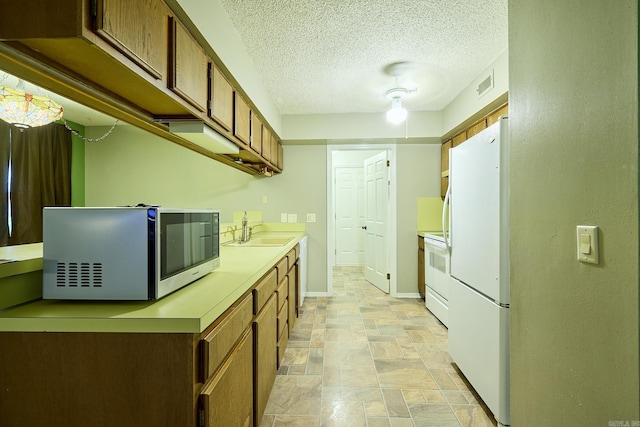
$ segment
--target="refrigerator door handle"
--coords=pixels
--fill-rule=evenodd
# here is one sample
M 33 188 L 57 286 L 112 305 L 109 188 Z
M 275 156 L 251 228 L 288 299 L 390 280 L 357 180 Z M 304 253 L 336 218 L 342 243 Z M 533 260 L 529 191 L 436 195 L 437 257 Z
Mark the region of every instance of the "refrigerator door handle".
M 449 205 L 449 202 L 451 187 L 449 184 L 447 191 L 445 195 L 442 213 L 442 225 L 443 235 L 445 242 L 445 244 L 448 251 L 451 248 L 449 236 L 447 236 L 447 217 Z

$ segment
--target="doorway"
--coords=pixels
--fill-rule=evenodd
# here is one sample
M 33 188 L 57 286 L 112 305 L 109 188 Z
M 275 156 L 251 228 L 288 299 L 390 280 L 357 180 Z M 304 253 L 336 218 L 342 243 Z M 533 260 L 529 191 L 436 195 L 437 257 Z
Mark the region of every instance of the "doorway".
M 392 296 L 396 296 L 396 242 L 392 230 L 396 229 L 395 145 L 327 145 L 327 260 L 328 296 L 333 294 L 333 267 L 358 266 L 369 270 L 368 281 Z M 375 156 L 379 157 L 376 164 L 381 165 L 380 156 L 389 160 L 388 167 L 384 159 L 386 179 L 384 190 L 380 188 L 382 180 L 378 175 L 378 188 L 374 195 L 383 191 L 387 199 L 382 201 L 370 196 L 368 206 L 367 197 L 365 160 L 372 160 Z M 370 204 L 376 207 L 385 215 L 375 215 L 372 222 L 372 218 L 365 218 L 365 213 Z

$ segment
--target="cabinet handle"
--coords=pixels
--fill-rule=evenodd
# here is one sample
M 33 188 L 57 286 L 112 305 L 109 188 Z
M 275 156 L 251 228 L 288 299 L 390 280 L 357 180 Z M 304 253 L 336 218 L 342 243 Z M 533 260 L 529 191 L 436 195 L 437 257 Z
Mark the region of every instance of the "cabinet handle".
M 367 226 L 363 226 L 361 227 L 363 230 L 367 230 Z

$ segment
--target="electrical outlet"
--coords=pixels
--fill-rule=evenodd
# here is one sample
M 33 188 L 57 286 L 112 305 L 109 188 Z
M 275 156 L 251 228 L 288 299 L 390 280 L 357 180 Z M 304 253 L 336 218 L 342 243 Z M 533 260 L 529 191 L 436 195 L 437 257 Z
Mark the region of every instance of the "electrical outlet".
M 296 223 L 297 221 L 297 214 L 288 214 L 287 221 L 287 222 L 292 223 Z
M 281 220 L 280 218 L 281 223 L 287 223 L 288 221 L 288 217 L 287 213 L 281 213 Z
M 316 214 L 314 213 L 307 213 L 307 222 L 310 223 L 315 223 L 316 221 Z

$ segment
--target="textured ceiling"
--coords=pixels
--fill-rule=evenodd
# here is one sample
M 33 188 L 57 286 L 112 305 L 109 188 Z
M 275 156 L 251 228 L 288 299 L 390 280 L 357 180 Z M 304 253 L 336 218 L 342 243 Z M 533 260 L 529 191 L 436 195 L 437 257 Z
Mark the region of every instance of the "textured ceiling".
M 397 86 L 417 90 L 405 99 L 407 109 L 417 111 L 442 109 L 507 48 L 507 0 L 396 0 L 220 0 L 242 40 L 268 91 L 282 114 L 363 113 L 384 111 L 390 105 L 385 96 L 386 90 Z

